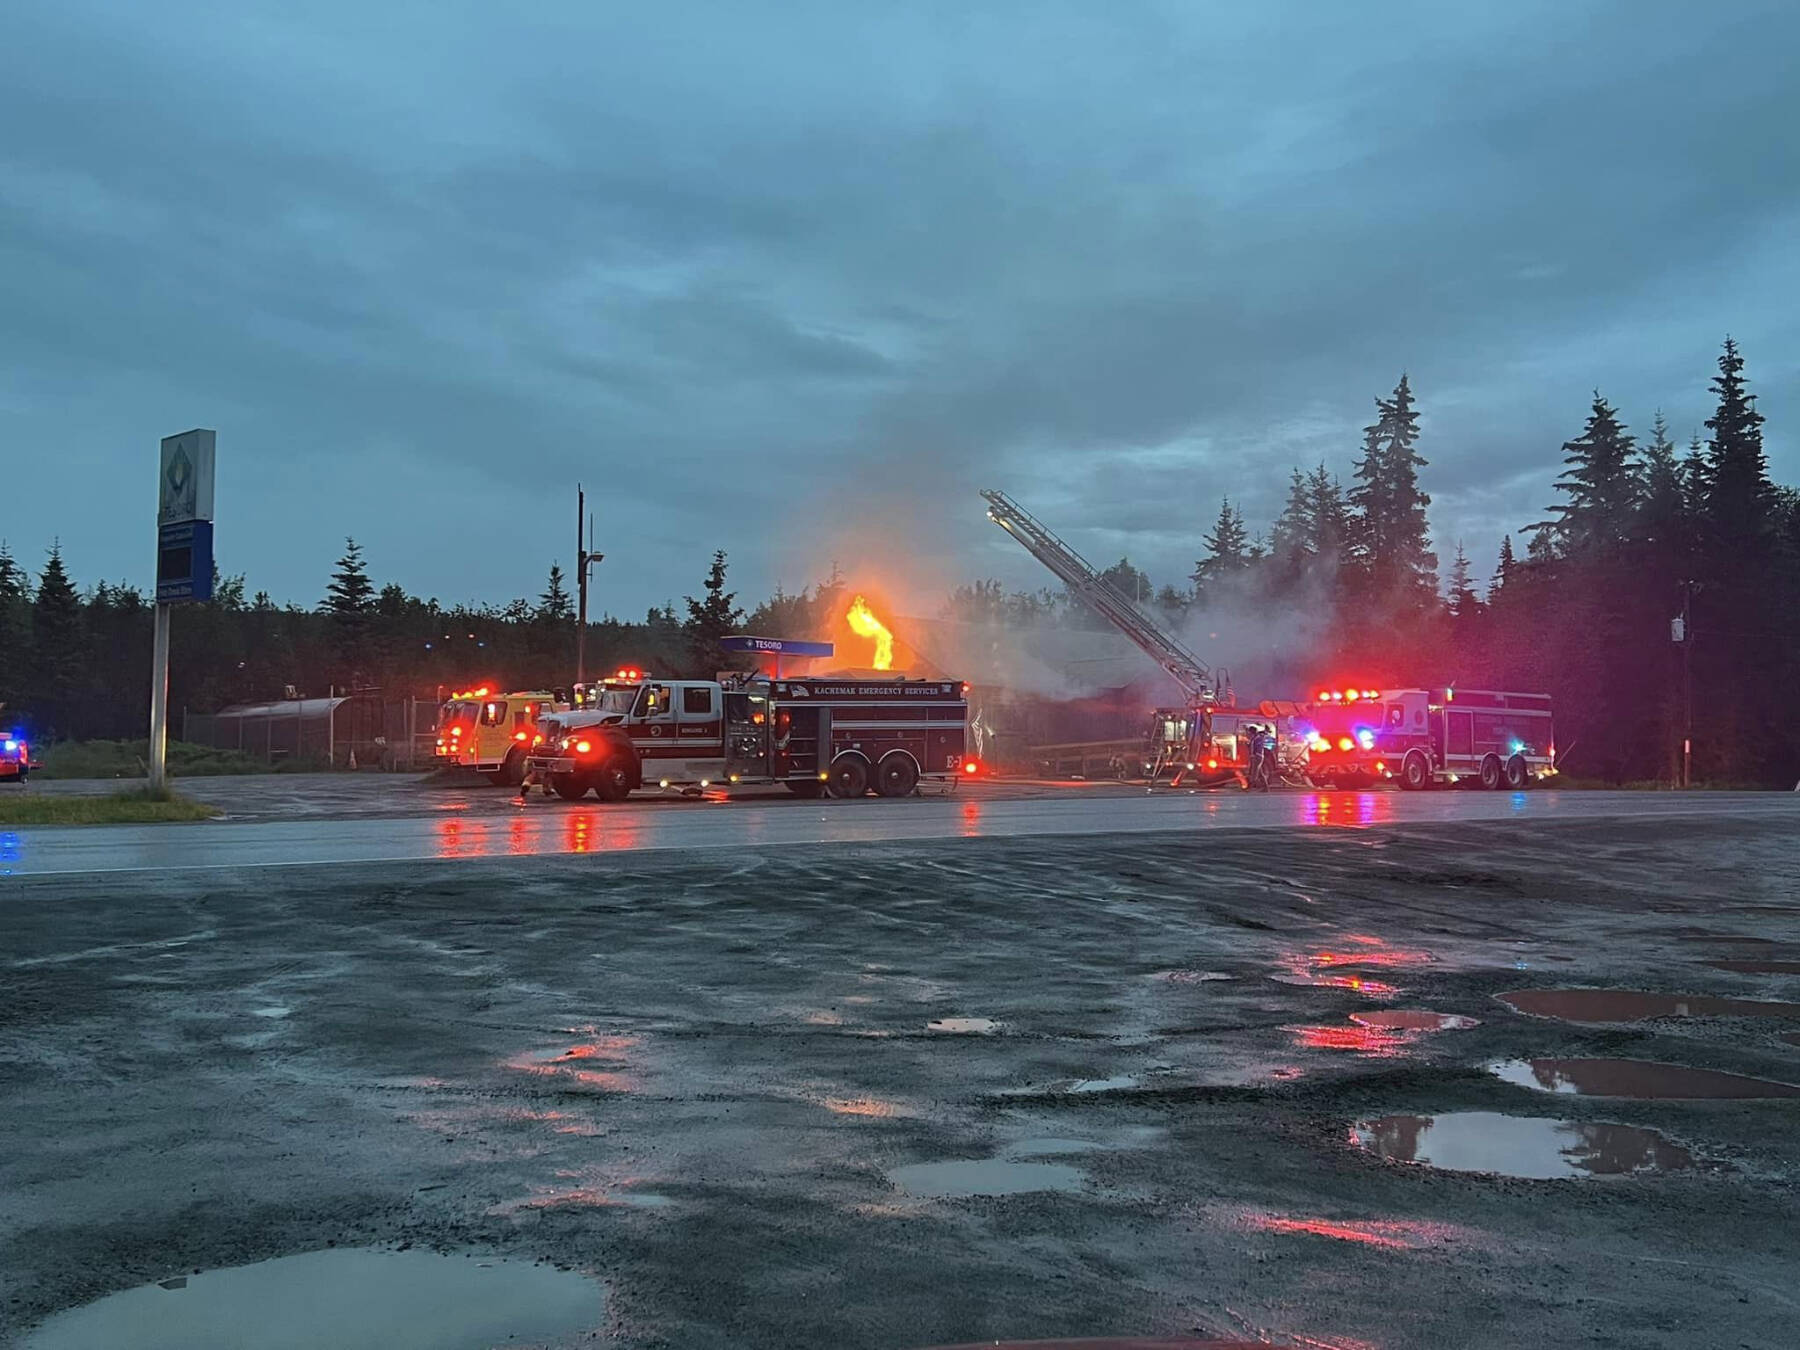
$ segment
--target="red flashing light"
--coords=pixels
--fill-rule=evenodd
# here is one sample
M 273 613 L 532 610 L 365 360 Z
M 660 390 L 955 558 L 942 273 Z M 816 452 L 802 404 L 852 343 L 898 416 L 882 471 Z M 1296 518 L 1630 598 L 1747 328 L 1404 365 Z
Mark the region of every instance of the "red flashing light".
M 963 766 L 963 771 L 965 775 L 975 775 L 979 770 L 979 763 L 974 760 L 967 760 Z
M 1350 751 L 1353 747 L 1353 741 L 1349 736 L 1340 737 L 1337 743 L 1338 749 L 1342 751 Z
M 1216 770 L 1218 767 L 1218 760 L 1215 758 L 1209 758 L 1206 762 L 1207 768 L 1210 770 Z
M 627 681 L 636 681 L 644 678 L 642 670 L 635 667 L 622 667 L 616 673 L 616 679 Z
M 579 754 L 585 754 L 589 752 L 591 748 L 590 742 L 583 740 L 577 742 L 574 748 Z
M 1344 692 L 1343 696 L 1345 701 L 1352 702 L 1357 701 L 1360 695 L 1358 690 L 1352 689 Z
M 514 734 L 513 738 L 515 741 L 524 742 L 527 738 L 527 733 L 523 731 L 519 731 Z
M 1317 701 L 1322 702 L 1330 701 L 1331 695 L 1331 691 L 1321 691 L 1317 696 Z

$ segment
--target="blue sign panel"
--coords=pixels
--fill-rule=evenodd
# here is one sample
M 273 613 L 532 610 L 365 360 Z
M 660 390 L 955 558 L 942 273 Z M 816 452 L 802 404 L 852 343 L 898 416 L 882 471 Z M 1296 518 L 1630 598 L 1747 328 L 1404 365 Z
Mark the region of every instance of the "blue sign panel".
M 213 525 L 211 521 L 195 520 L 159 526 L 156 602 L 160 604 L 183 602 L 207 602 L 213 598 Z
M 764 653 L 776 655 L 815 657 L 830 657 L 834 655 L 834 644 L 825 642 L 812 642 L 796 640 L 739 635 L 721 637 L 720 644 L 722 650 L 735 653 Z

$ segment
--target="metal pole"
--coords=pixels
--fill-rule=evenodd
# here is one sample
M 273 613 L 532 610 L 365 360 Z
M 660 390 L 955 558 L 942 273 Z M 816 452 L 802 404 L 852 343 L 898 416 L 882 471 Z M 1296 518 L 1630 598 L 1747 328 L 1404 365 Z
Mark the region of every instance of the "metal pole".
M 149 745 L 149 785 L 152 792 L 160 792 L 166 789 L 166 757 L 168 678 L 171 605 L 159 603 L 155 607 Z
M 586 678 L 585 663 L 585 645 L 587 629 L 588 577 L 587 554 L 584 535 L 585 521 L 585 498 L 582 486 L 578 483 L 577 534 L 578 618 L 576 654 L 576 683 L 584 683 Z

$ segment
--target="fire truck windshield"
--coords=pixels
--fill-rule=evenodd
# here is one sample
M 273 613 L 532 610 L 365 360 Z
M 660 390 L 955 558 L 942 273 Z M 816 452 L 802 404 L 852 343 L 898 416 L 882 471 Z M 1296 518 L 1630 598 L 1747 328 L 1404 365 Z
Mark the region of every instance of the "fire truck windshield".
M 628 714 L 632 709 L 637 693 L 637 686 L 618 686 L 608 685 L 599 689 L 584 706 L 585 709 L 606 713 Z

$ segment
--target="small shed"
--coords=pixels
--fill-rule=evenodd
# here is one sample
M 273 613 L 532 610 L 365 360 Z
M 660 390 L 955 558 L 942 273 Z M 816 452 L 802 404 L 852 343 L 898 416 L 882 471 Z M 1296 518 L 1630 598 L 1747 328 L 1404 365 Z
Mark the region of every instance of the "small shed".
M 385 705 L 378 695 L 356 695 L 293 699 L 228 706 L 215 714 L 185 713 L 182 739 L 215 748 L 237 750 L 272 763 L 295 761 L 347 766 L 353 753 L 359 764 L 370 766 L 410 758 L 409 734 L 431 727 L 435 718 L 429 708 L 413 709 L 404 704 Z M 415 719 L 425 721 L 424 729 L 408 724 Z

